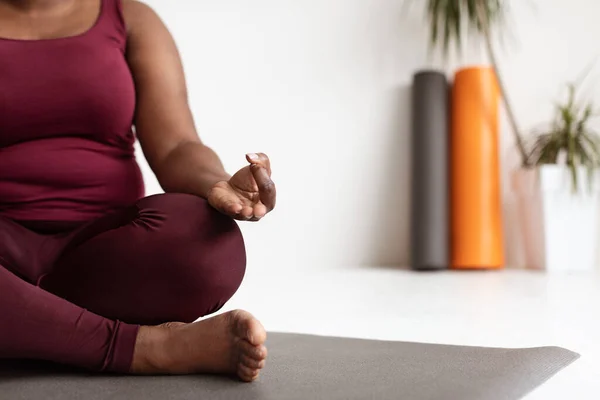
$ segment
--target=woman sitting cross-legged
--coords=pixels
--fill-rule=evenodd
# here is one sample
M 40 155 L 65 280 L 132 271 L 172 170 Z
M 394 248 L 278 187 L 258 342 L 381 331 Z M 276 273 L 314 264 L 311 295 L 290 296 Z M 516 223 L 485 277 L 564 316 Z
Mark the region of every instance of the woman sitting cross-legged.
M 251 314 L 240 310 L 193 322 L 219 310 L 237 290 L 244 276 L 246 259 L 243 239 L 235 220 L 258 221 L 274 208 L 276 196 L 268 158 L 260 152 L 246 155 L 248 165 L 230 177 L 216 154 L 199 140 L 188 104 L 182 64 L 172 37 L 156 14 L 148 6 L 133 0 L 0 0 L 0 358 L 47 360 L 98 371 L 139 374 L 228 373 L 247 381 L 255 380 L 266 362 L 265 329 Z M 148 162 L 166 193 L 144 198 L 141 173 L 133 153 L 136 136 Z

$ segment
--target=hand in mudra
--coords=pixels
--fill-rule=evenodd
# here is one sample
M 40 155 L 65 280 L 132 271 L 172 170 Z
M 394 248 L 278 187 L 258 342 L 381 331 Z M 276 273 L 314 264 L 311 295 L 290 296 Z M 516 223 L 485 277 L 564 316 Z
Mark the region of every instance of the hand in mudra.
M 227 181 L 222 181 L 215 184 L 208 194 L 208 202 L 215 208 L 225 214 L 239 220 L 258 221 L 275 207 L 276 199 L 276 190 L 275 185 L 271 179 L 271 169 L 268 157 L 262 153 L 252 153 L 245 156 L 250 165 L 241 169 Z

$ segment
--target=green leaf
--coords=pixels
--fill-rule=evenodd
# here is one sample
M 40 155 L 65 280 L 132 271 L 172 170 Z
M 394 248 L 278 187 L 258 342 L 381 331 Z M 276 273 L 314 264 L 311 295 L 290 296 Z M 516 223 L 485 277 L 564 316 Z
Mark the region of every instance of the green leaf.
M 577 101 L 577 86 L 570 83 L 567 86 L 567 99 L 562 103 L 557 104 L 555 117 L 550 129 L 537 135 L 529 153 L 530 161 L 533 165 L 558 164 L 560 154 L 566 154 L 566 165 L 570 172 L 573 190 L 578 190 L 578 167 L 585 167 L 588 171 L 588 182 L 591 186 L 593 174 L 600 166 L 600 137 L 588 128 L 589 122 L 594 113 L 593 103 L 589 102 L 580 106 Z
M 576 193 L 578 187 L 577 168 L 575 165 L 570 165 L 569 167 L 571 172 L 572 178 L 572 189 L 573 193 Z
M 431 46 L 435 47 L 439 46 L 442 51 L 444 56 L 447 56 L 453 44 L 456 50 L 460 52 L 463 39 L 463 27 L 467 27 L 470 32 L 479 35 L 484 34 L 485 26 L 494 26 L 500 24 L 504 19 L 508 7 L 506 0 L 427 0 L 427 8 L 426 8 L 430 31 L 430 42 Z M 480 15 L 480 10 L 485 19 L 486 24 L 484 24 Z

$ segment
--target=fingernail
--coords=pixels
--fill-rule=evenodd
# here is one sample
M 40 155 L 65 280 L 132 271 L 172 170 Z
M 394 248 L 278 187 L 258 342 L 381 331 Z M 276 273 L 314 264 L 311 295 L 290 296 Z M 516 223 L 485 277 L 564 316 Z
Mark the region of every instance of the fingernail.
M 248 156 L 251 160 L 256 161 L 259 159 L 258 155 L 254 153 L 249 153 Z

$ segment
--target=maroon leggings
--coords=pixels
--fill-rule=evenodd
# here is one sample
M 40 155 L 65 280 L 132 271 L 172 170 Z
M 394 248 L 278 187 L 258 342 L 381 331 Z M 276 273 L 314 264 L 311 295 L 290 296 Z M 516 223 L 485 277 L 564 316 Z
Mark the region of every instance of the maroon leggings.
M 77 228 L 57 233 L 58 224 L 38 223 L 18 223 L 0 216 L 0 358 L 46 360 L 100 371 L 129 372 L 137 333 L 140 324 L 157 324 L 169 321 L 190 322 L 220 309 L 238 289 L 245 272 L 246 256 L 242 236 L 235 221 L 215 211 L 202 199 L 184 194 L 167 194 L 144 198 L 131 207 L 116 212 Z

